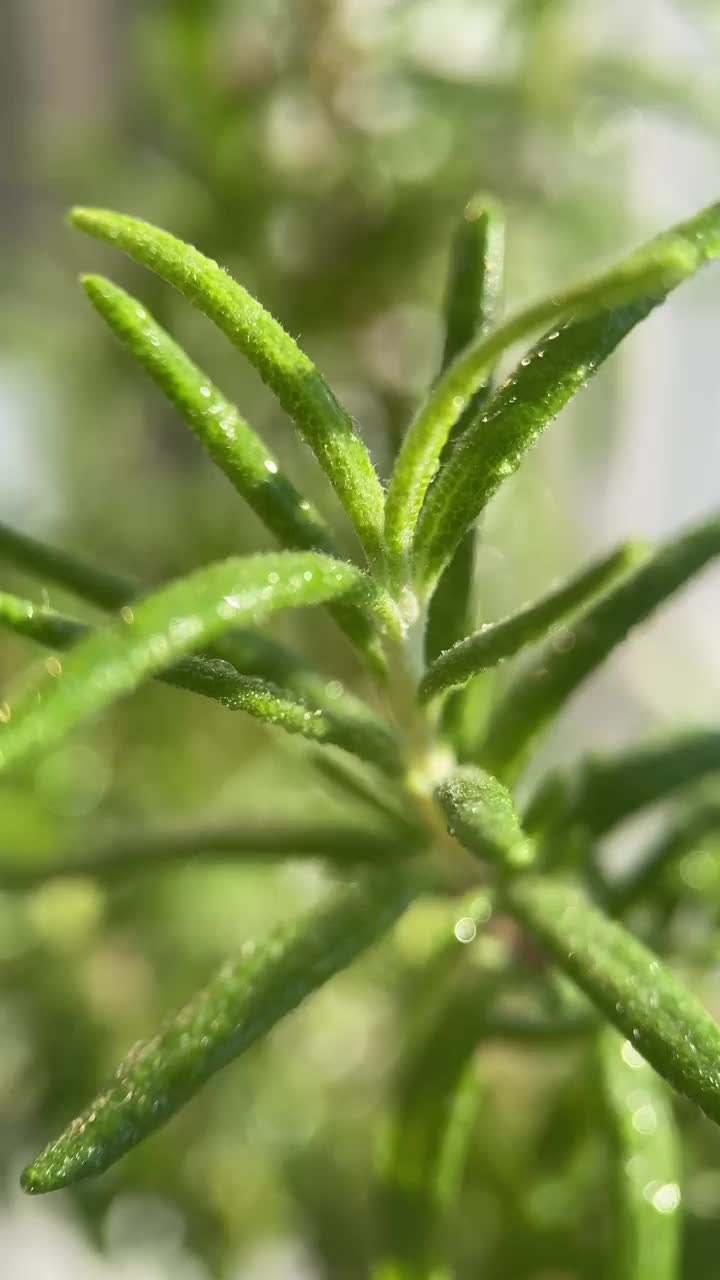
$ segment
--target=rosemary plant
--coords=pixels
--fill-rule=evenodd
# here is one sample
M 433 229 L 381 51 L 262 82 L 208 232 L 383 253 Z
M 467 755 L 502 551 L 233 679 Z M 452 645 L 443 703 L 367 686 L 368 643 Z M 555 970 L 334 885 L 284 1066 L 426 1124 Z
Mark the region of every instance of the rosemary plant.
M 546 777 L 519 813 L 514 789 L 540 738 L 576 690 L 638 625 L 720 553 L 719 513 L 657 547 L 622 545 L 510 617 L 477 628 L 472 596 L 476 521 L 552 420 L 638 322 L 720 250 L 720 204 L 667 231 L 602 274 L 502 318 L 503 217 L 492 201 L 476 198 L 459 224 L 448 276 L 445 359 L 404 437 L 386 488 L 350 415 L 302 349 L 243 287 L 200 251 L 135 218 L 90 208 L 72 211 L 73 226 L 124 252 L 183 293 L 255 367 L 321 465 L 357 534 L 357 561 L 341 556 L 333 532 L 288 478 L 249 422 L 135 299 L 98 275 L 82 278 L 89 301 L 268 528 L 281 550 L 216 562 L 154 592 L 0 525 L 2 558 L 108 612 L 97 629 L 42 604 L 0 593 L 2 625 L 52 650 L 39 678 L 28 678 L 0 707 L 0 772 L 18 769 L 148 679 L 158 678 L 305 739 L 319 769 L 375 811 L 374 827 L 336 821 L 289 824 L 268 813 L 266 825 L 130 832 L 41 869 L 5 865 L 5 882 L 22 891 L 44 876 L 129 874 L 202 851 L 211 856 L 320 857 L 339 880 L 317 908 L 227 964 L 147 1041 L 134 1047 L 99 1093 L 22 1174 L 25 1190 L 41 1194 L 100 1173 L 178 1112 L 206 1082 L 378 939 L 419 896 L 449 897 L 460 938 L 498 920 L 510 942 L 509 962 L 536 979 L 536 1009 L 520 1018 L 507 1012 L 496 975 L 467 968 L 464 948 L 439 956 L 430 1017 L 401 1054 L 378 1165 L 376 1280 L 438 1280 L 454 1273 L 445 1220 L 460 1185 L 474 1111 L 473 1052 L 489 1039 L 541 1043 L 580 1037 L 593 1044 L 615 1150 L 618 1196 L 615 1253 L 625 1280 L 674 1277 L 678 1252 L 679 1158 L 668 1087 L 720 1122 L 720 1031 L 697 998 L 659 956 L 652 911 L 638 933 L 634 909 L 696 840 L 720 826 L 717 803 L 673 819 L 666 834 L 620 884 L 605 883 L 594 845 L 627 818 L 720 770 L 720 730 L 713 726 Z M 377 690 L 370 702 L 334 688 L 306 660 L 261 634 L 263 623 L 277 611 L 326 607 L 355 646 Z M 530 647 L 529 661 L 511 675 L 483 723 L 472 695 L 480 677 Z M 495 386 L 496 363 L 518 344 L 535 341 L 505 382 Z

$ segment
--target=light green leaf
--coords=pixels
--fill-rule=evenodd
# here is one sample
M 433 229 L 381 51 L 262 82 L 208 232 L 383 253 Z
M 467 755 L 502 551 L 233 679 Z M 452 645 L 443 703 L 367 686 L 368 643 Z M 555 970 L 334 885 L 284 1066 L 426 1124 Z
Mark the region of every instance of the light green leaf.
M 481 756 L 482 764 L 495 774 L 506 776 L 515 772 L 534 738 L 555 716 L 568 699 L 626 637 L 632 628 L 640 623 L 720 552 L 720 518 L 714 517 L 665 544 L 581 616 L 569 633 L 569 644 L 559 649 L 548 644 L 511 685 L 496 705 L 487 726 L 486 744 Z
M 351 420 L 314 364 L 273 317 L 217 264 L 190 245 L 141 220 L 105 210 L 77 208 L 70 214 L 72 225 L 120 249 L 178 289 L 194 305 L 204 312 L 246 357 L 269 386 L 316 455 L 350 517 L 370 558 L 377 561 L 381 550 L 383 515 L 383 491 L 368 453 Z
M 637 544 L 626 544 L 515 614 L 494 624 L 489 624 L 444 652 L 428 669 L 419 685 L 422 702 L 449 688 L 462 684 L 473 676 L 511 657 L 524 647 L 538 640 L 560 621 L 586 604 L 618 577 L 626 573 L 634 563 L 645 556 L 645 548 Z
M 715 205 L 658 237 L 599 278 L 519 313 L 484 340 L 467 348 L 432 392 L 408 433 L 388 498 L 387 539 L 397 558 L 407 554 L 419 515 L 414 554 L 414 579 L 420 595 L 428 594 L 459 541 L 503 481 L 513 473 L 546 426 L 630 330 L 674 288 L 720 251 L 720 205 Z M 434 484 L 420 516 L 419 511 L 445 439 L 492 358 L 518 340 L 547 325 L 554 326 L 503 385 L 470 430 L 466 431 Z
M 560 969 L 567 973 L 605 1016 L 662 1077 L 715 1121 L 720 1123 L 720 1030 L 699 1002 L 650 950 L 633 937 L 624 927 L 604 915 L 575 887 L 553 876 L 518 876 L 506 881 L 505 907 L 544 945 Z
M 613 1280 L 677 1280 L 680 1274 L 680 1179 L 681 1161 L 680 1144 L 666 1087 L 629 1041 L 607 1028 L 599 1037 L 599 1053 L 605 1097 L 613 1144 L 616 1217 L 614 1238 L 610 1244 Z
M 28 573 L 48 582 L 54 583 L 101 608 L 112 610 L 119 608 L 128 602 L 137 592 L 137 586 L 133 581 L 99 568 L 74 556 L 0 524 L 0 557 Z
M 284 547 L 303 550 L 318 550 L 334 556 L 338 554 L 329 529 L 280 469 L 278 462 L 241 415 L 138 301 L 103 277 L 85 276 L 82 282 L 88 297 L 107 324 L 173 404 L 235 488 Z M 329 607 L 335 618 L 377 669 L 384 666 L 373 624 L 358 611 L 339 605 Z
M 312 741 L 338 746 L 392 774 L 401 773 L 402 761 L 399 745 L 390 727 L 366 707 L 363 714 L 343 715 L 341 710 L 328 707 L 322 708 L 268 682 L 265 678 L 241 673 L 231 663 L 220 658 L 202 656 L 183 658 L 157 674 L 160 680 L 219 702 L 229 710 L 241 710 L 266 723 L 300 735 Z M 91 632 L 89 628 L 46 607 L 0 592 L 0 625 L 6 626 L 17 633 L 54 649 L 65 651 Z M 126 619 L 131 615 L 126 605 Z
M 522 831 L 510 794 L 498 780 L 481 770 L 468 766 L 459 770 L 437 788 L 436 798 L 447 819 L 449 835 L 456 836 L 463 846 L 482 859 L 490 859 L 508 870 L 527 866 L 534 856 L 534 847 Z
M 117 831 L 85 848 L 60 849 L 44 855 L 14 854 L 6 850 L 0 852 L 0 885 L 3 891 L 28 891 L 48 881 L 81 876 L 109 882 L 188 863 L 189 858 L 197 858 L 202 865 L 267 863 L 297 858 L 320 859 L 334 867 L 345 869 L 366 865 L 387 868 L 391 862 L 411 857 L 418 849 L 418 842 L 358 821 L 347 822 L 253 819 L 244 815 L 232 821 L 200 823 Z
M 0 766 L 7 767 L 47 748 L 76 726 L 140 684 L 236 625 L 258 625 L 277 610 L 320 604 L 344 594 L 363 594 L 363 575 L 350 565 L 311 553 L 286 553 L 232 559 L 209 566 L 164 588 L 133 607 L 119 621 L 83 639 L 37 690 L 29 690 L 8 710 L 7 722 L 0 726 Z
M 174 1115 L 212 1075 L 268 1033 L 276 1023 L 377 940 L 395 922 L 418 891 L 419 879 L 411 874 L 395 871 L 370 877 L 361 885 L 340 889 L 301 922 L 279 932 L 257 946 L 249 958 L 229 961 L 197 996 L 152 1039 L 132 1049 L 106 1089 L 23 1174 L 23 1188 L 32 1193 L 45 1193 L 103 1171 Z

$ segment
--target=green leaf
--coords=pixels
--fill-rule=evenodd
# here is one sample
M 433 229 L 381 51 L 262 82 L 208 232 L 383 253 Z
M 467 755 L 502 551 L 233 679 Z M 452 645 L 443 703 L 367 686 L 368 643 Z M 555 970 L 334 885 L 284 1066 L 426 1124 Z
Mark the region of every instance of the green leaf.
M 380 1240 L 372 1280 L 449 1280 L 453 1273 L 447 1263 L 445 1232 L 447 1214 L 459 1191 L 478 1106 L 478 1085 L 470 1065 L 474 1051 L 487 1032 L 487 1006 L 497 984 L 497 977 L 463 972 L 452 990 L 443 990 L 432 1017 L 408 1046 L 399 1063 L 393 1090 L 393 1110 L 382 1147 L 379 1176 Z
M 659 1074 L 714 1120 L 720 1123 L 720 1030 L 694 995 L 653 954 L 621 925 L 605 916 L 575 887 L 551 876 L 520 876 L 507 880 L 505 906 L 544 945 L 561 970 L 567 973 L 605 1016 Z
M 463 846 L 479 857 L 497 862 L 506 869 L 515 869 L 527 866 L 534 856 L 534 847 L 522 831 L 510 794 L 497 779 L 479 769 L 468 766 L 459 770 L 436 788 L 436 798 L 447 819 L 449 835 L 456 836 Z
M 84 876 L 105 882 L 185 864 L 193 857 L 204 865 L 265 863 L 296 858 L 320 859 L 332 866 L 344 869 L 365 865 L 385 867 L 392 862 L 412 856 L 420 846 L 418 840 L 400 839 L 397 832 L 385 832 L 355 819 L 351 822 L 251 819 L 244 815 L 232 821 L 173 826 L 117 831 L 79 851 L 75 846 L 41 855 L 13 854 L 6 850 L 0 852 L 0 885 L 3 891 L 28 891 L 50 880 Z
M 75 727 L 116 699 L 234 626 L 244 624 L 258 625 L 278 610 L 313 605 L 362 589 L 363 575 L 350 565 L 311 553 L 286 553 L 231 559 L 207 567 L 160 590 L 125 613 L 119 621 L 83 639 L 41 686 L 26 692 L 8 712 L 7 722 L 0 727 L 0 766 L 5 768 L 47 748 Z
M 395 775 L 402 771 L 402 758 L 398 742 L 389 726 L 365 707 L 364 714 L 346 716 L 326 705 L 324 709 L 268 682 L 265 678 L 241 673 L 229 661 L 204 656 L 183 658 L 158 674 L 159 680 L 219 702 L 229 710 L 241 710 L 266 723 L 300 735 L 312 741 L 337 746 Z M 39 606 L 0 591 L 0 624 L 51 648 L 64 651 L 92 632 L 89 628 L 44 606 Z M 133 615 L 125 606 L 125 621 Z
M 468 201 L 463 218 L 455 232 L 451 247 L 445 306 L 445 340 L 441 370 L 445 371 L 468 344 L 486 334 L 494 327 L 501 309 L 503 292 L 505 228 L 502 212 L 495 202 L 481 194 Z
M 340 889 L 302 921 L 271 936 L 266 943 L 258 945 L 249 958 L 229 961 L 200 993 L 152 1039 L 134 1048 L 96 1099 L 23 1173 L 22 1186 L 31 1193 L 45 1193 L 103 1171 L 174 1115 L 212 1075 L 268 1033 L 276 1023 L 377 940 L 395 922 L 418 891 L 418 877 L 396 871 L 371 876 L 361 885 Z
M 646 852 L 637 865 L 623 875 L 619 881 L 608 886 L 609 907 L 615 915 L 623 914 L 639 900 L 650 895 L 671 867 L 677 866 L 682 859 L 700 845 L 707 835 L 720 831 L 720 804 L 708 802 L 695 807 L 661 836 Z
M 675 735 L 669 742 L 647 745 L 607 757 L 590 757 L 566 778 L 553 775 L 539 792 L 529 807 L 525 820 L 525 827 L 535 830 L 542 825 L 550 841 L 555 834 L 576 828 L 595 838 L 600 838 L 620 823 L 653 804 L 661 803 L 674 792 L 720 770 L 720 730 L 700 729 Z
M 380 556 L 383 519 L 383 491 L 366 448 L 356 432 L 350 415 L 345 411 L 316 367 L 275 319 L 221 268 L 193 247 L 139 219 L 104 210 L 75 208 L 70 214 L 72 225 L 121 250 L 178 289 L 191 303 L 205 313 L 254 366 L 308 442 L 342 502 L 371 560 Z
M 434 390 L 412 425 L 399 459 L 388 498 L 387 539 L 397 557 L 407 555 L 419 515 L 414 554 L 416 587 L 421 595 L 428 593 L 462 536 L 506 478 L 512 475 L 546 426 L 630 330 L 674 288 L 720 251 L 720 205 L 714 205 L 648 243 L 605 275 L 519 313 L 479 343 L 466 348 Z M 420 516 L 420 508 L 446 437 L 486 369 L 488 360 L 547 324 L 555 326 L 517 368 L 456 447 L 436 480 Z
M 330 530 L 280 469 L 277 461 L 241 415 L 138 301 L 103 277 L 85 276 L 82 282 L 88 297 L 107 324 L 173 404 L 235 488 L 284 547 L 303 550 L 319 550 L 331 555 L 338 555 Z M 329 607 L 340 625 L 377 668 L 384 666 L 372 623 L 355 610 L 339 605 Z
M 533 739 L 556 715 L 565 702 L 626 637 L 632 628 L 640 623 L 720 552 L 720 518 L 714 517 L 666 543 L 581 616 L 568 634 L 568 643 L 559 648 L 548 645 L 511 685 L 496 705 L 488 723 L 485 747 L 481 756 L 482 764 L 492 772 L 506 777 L 516 771 Z
M 137 585 L 129 579 L 116 575 L 5 526 L 0 523 L 0 557 L 30 574 L 58 585 L 101 608 L 113 610 L 121 607 L 137 593 Z
M 645 548 L 631 542 L 593 564 L 537 601 L 505 619 L 489 625 L 446 650 L 427 670 L 419 686 L 421 701 L 425 701 L 449 688 L 462 684 L 473 676 L 513 656 L 522 648 L 538 640 L 563 619 L 583 606 L 645 555 Z
M 616 1221 L 614 1238 L 611 1243 L 612 1273 L 616 1280 L 677 1280 L 680 1274 L 680 1144 L 666 1087 L 629 1041 L 608 1028 L 599 1035 L 599 1052 L 606 1105 L 613 1143 Z

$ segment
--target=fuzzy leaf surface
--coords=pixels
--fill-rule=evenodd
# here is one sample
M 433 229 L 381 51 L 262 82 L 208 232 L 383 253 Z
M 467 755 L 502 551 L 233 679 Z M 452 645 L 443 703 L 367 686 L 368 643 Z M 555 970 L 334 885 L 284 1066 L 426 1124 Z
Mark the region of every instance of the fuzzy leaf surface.
M 311 553 L 287 553 L 231 559 L 212 565 L 166 587 L 134 606 L 118 621 L 83 639 L 58 666 L 57 672 L 34 689 L 24 692 L 10 709 L 7 722 L 0 726 L 0 766 L 5 768 L 42 751 L 117 698 L 236 625 L 258 625 L 278 610 L 320 604 L 361 587 L 362 575 L 350 565 Z
M 635 562 L 644 555 L 644 549 L 635 544 L 627 544 L 600 560 L 532 604 L 460 641 L 440 655 L 427 670 L 420 684 L 420 697 L 423 702 L 449 688 L 463 684 L 473 676 L 515 655 L 522 648 L 540 639 L 553 627 L 570 614 L 581 608 L 616 579 L 626 573 Z
M 720 252 L 720 205 L 714 205 L 659 236 L 599 278 L 516 315 L 480 343 L 463 351 L 420 411 L 409 434 L 388 499 L 388 539 L 400 555 L 406 553 L 419 516 L 414 554 L 416 587 L 422 596 L 428 593 L 465 532 L 506 478 L 512 475 L 547 425 L 630 331 L 678 285 Z M 524 359 L 461 440 L 437 478 L 420 515 L 422 503 L 445 439 L 472 391 L 478 371 L 491 350 L 494 355 L 548 323 L 555 326 Z
M 132 1049 L 105 1090 L 23 1174 L 23 1186 L 31 1193 L 47 1192 L 103 1171 L 170 1118 L 219 1070 L 269 1032 L 274 1025 L 371 945 L 396 921 L 417 891 L 417 878 L 398 871 L 369 877 L 362 885 L 341 889 L 300 922 L 271 936 L 266 943 L 258 945 L 250 958 L 229 961 L 188 1005 L 150 1040 Z
M 190 245 L 140 219 L 105 210 L 78 208 L 71 212 L 72 225 L 121 250 L 178 289 L 194 306 L 203 311 L 246 357 L 276 396 L 316 455 L 350 517 L 370 557 L 378 558 L 381 544 L 384 499 L 382 488 L 368 453 L 353 424 L 318 369 L 279 323 L 238 283 L 217 264 Z
M 569 975 L 601 1012 L 621 1032 L 648 1063 L 681 1094 L 696 1104 L 708 1117 L 720 1123 L 720 1030 L 700 1002 L 648 948 L 598 909 L 575 886 L 550 876 L 541 877 L 530 875 L 509 880 L 505 901 L 508 910 L 543 944 L 560 969 Z

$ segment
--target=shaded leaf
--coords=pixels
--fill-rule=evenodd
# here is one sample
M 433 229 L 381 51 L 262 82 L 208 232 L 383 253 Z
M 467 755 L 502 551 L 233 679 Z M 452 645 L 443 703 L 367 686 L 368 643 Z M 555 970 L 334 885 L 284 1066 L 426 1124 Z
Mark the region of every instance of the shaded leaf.
M 113 610 L 119 608 L 130 600 L 137 592 L 138 588 L 133 581 L 107 571 L 22 533 L 0 524 L 0 557 L 28 573 L 48 582 L 55 583 L 84 599 L 102 608 Z
M 267 1033 L 281 1019 L 371 945 L 396 921 L 418 890 L 418 878 L 398 871 L 369 877 L 362 885 L 340 889 L 298 924 L 277 932 L 263 944 L 258 944 L 248 958 L 229 961 L 188 1005 L 150 1040 L 132 1049 L 105 1090 L 23 1174 L 23 1187 L 31 1193 L 45 1193 L 103 1171 L 170 1118 L 217 1072 Z
M 489 720 L 482 764 L 494 773 L 506 775 L 518 767 L 531 741 L 556 715 L 565 702 L 626 637 L 632 628 L 641 622 L 720 552 L 720 518 L 714 517 L 666 543 L 584 613 L 572 627 L 571 644 L 559 650 L 551 645 L 545 646 L 534 660 L 511 685 L 496 705 Z
M 705 837 L 720 830 L 720 803 L 704 803 L 694 808 L 660 837 L 645 853 L 641 860 L 617 882 L 608 887 L 609 906 L 614 914 L 622 914 L 642 898 L 648 896 L 659 883 L 670 868 L 678 865 L 683 858 L 701 844 Z
M 623 575 L 646 551 L 638 544 L 627 544 L 595 563 L 535 602 L 509 617 L 488 625 L 444 652 L 429 668 L 421 681 L 419 689 L 421 700 L 425 701 L 446 689 L 463 683 L 478 673 L 498 664 L 544 636 L 552 627 L 587 603 L 619 576 Z
M 190 302 L 206 314 L 255 367 L 312 448 L 349 515 L 369 556 L 376 559 L 380 553 L 383 517 L 383 492 L 366 448 L 349 417 L 316 367 L 275 319 L 218 265 L 188 244 L 139 219 L 100 209 L 74 209 L 71 214 L 72 225 L 118 248 L 177 288 Z
M 388 521 L 398 553 L 407 550 L 419 515 L 414 555 L 416 585 L 421 595 L 427 593 L 463 535 L 505 479 L 512 475 L 546 426 L 631 329 L 674 288 L 720 251 L 720 205 L 714 205 L 656 238 L 595 281 L 528 309 L 508 321 L 481 343 L 466 349 L 434 390 L 412 426 L 396 470 L 397 480 L 388 498 Z M 487 358 L 548 323 L 556 326 L 524 359 L 459 443 L 436 480 L 420 516 L 420 506 L 444 440 L 466 401 Z
M 119 621 L 83 639 L 64 660 L 57 672 L 36 689 L 26 692 L 10 709 L 0 735 L 0 765 L 7 767 L 47 748 L 84 720 L 98 713 L 103 707 L 188 654 L 208 644 L 222 632 L 242 623 L 257 625 L 278 610 L 317 604 L 361 588 L 362 574 L 350 565 L 311 553 L 286 553 L 231 559 L 207 567 L 164 588 L 127 611 Z
M 603 914 L 576 887 L 553 877 L 521 876 L 507 881 L 506 907 L 544 945 L 559 967 L 569 975 L 604 1015 L 662 1077 L 715 1121 L 720 1121 L 720 1030 L 699 1002 L 652 952 L 620 925 Z
M 666 1087 L 629 1041 L 607 1028 L 599 1035 L 599 1053 L 606 1104 L 613 1143 L 616 1223 L 612 1249 L 612 1275 L 618 1280 L 675 1280 L 680 1274 L 680 1144 Z
M 297 817 L 286 821 L 249 819 L 245 816 L 223 823 L 187 824 L 117 831 L 83 849 L 69 848 L 38 856 L 0 851 L 0 884 L 3 890 L 25 891 L 51 880 L 87 875 L 104 882 L 187 863 L 191 858 L 206 863 L 252 864 L 300 858 L 321 859 L 331 865 L 343 868 L 365 865 L 387 866 L 391 861 L 407 858 L 417 851 L 418 841 L 400 840 L 396 832 L 386 832 L 358 822 L 305 821 Z

